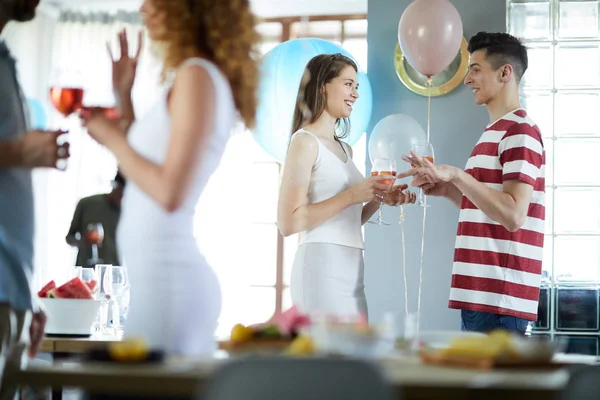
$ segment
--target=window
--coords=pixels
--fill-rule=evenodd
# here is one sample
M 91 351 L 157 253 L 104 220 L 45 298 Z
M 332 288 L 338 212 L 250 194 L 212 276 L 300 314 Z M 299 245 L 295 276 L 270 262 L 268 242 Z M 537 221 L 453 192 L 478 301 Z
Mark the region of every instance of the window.
M 522 103 L 542 130 L 547 157 L 546 190 L 546 231 L 543 270 L 553 282 L 592 282 L 600 280 L 600 156 L 600 68 L 599 1 L 513 1 L 508 4 L 510 33 L 520 38 L 528 46 L 529 68 L 523 79 Z

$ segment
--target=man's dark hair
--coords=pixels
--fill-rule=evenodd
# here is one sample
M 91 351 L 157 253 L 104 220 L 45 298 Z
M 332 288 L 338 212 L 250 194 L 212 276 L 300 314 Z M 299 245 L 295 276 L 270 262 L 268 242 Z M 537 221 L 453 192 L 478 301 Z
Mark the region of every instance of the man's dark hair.
M 469 40 L 468 48 L 469 54 L 479 50 L 485 50 L 486 58 L 493 68 L 497 69 L 506 64 L 510 64 L 513 68 L 517 81 L 520 82 L 523 75 L 527 69 L 528 63 L 527 48 L 515 37 L 506 33 L 497 33 L 479 32 Z

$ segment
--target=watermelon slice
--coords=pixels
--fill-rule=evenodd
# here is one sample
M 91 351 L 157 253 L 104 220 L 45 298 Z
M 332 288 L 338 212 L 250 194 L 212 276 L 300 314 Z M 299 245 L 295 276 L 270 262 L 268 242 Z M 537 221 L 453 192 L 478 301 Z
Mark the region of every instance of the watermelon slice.
M 92 280 L 84 283 L 87 285 L 91 292 L 93 292 L 97 285 L 97 281 L 96 280 Z
M 299 333 L 299 330 L 304 327 L 310 326 L 311 322 L 308 316 L 300 313 L 296 306 L 293 306 L 282 313 L 276 314 L 266 323 L 271 324 L 276 326 L 281 334 L 286 335 L 293 335 Z
M 70 298 L 74 299 L 76 298 L 73 294 L 61 287 L 57 287 L 59 288 L 52 289 L 49 293 L 49 297 L 52 298 Z
M 89 287 L 78 277 L 76 277 L 67 282 L 61 286 L 51 290 L 51 295 L 57 298 L 87 299 L 93 299 L 93 296 Z
M 45 298 L 43 297 L 48 297 L 48 292 L 53 289 L 56 288 L 56 284 L 54 280 L 52 280 L 46 284 L 38 293 L 38 297 Z

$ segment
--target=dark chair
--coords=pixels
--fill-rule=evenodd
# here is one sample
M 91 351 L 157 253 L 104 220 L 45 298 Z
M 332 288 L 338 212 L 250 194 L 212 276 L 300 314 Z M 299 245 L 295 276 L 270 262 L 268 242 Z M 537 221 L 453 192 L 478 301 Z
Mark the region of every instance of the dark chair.
M 561 396 L 561 400 L 596 400 L 600 398 L 600 365 L 590 366 L 580 367 L 572 369 L 571 376 Z
M 217 371 L 199 398 L 203 400 L 303 400 L 330 399 L 359 400 L 394 400 L 393 390 L 376 367 L 364 361 L 347 359 L 333 359 L 311 358 L 304 359 L 284 358 L 249 358 L 230 362 Z

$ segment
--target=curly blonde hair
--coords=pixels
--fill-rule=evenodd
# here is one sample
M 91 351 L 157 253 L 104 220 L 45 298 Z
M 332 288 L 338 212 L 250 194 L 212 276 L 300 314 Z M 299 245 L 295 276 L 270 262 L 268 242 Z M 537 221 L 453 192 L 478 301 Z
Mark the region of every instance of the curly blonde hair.
M 200 54 L 217 65 L 228 80 L 231 87 L 236 107 L 248 128 L 252 128 L 255 123 L 257 103 L 256 91 L 259 83 L 258 53 L 257 46 L 261 36 L 256 32 L 256 18 L 251 12 L 248 0 L 152 0 L 158 12 L 163 12 L 165 16 L 165 35 L 159 41 L 164 54 L 163 78 L 186 59 Z

